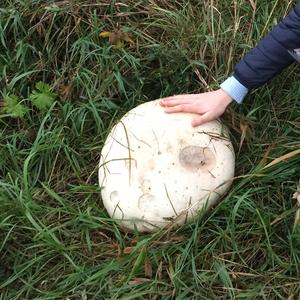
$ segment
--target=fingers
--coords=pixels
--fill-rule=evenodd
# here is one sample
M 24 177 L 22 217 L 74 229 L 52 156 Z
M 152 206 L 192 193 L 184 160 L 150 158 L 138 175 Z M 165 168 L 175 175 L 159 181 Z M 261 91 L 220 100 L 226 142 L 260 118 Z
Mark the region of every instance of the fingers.
M 194 99 L 193 95 L 189 94 L 182 94 L 184 95 L 180 95 L 164 98 L 160 100 L 160 105 L 166 107 L 170 107 L 183 104 L 187 104 L 193 102 L 194 100 Z
M 177 105 L 186 104 L 190 103 L 191 101 L 187 99 L 180 98 L 178 99 L 174 99 L 170 100 L 172 99 L 166 100 L 164 99 L 160 101 L 160 105 L 164 107 L 172 107 Z
M 193 119 L 192 122 L 192 126 L 195 127 L 196 127 L 210 121 L 214 119 L 212 115 L 211 116 L 210 112 L 208 112 L 198 117 Z
M 176 113 L 180 112 L 193 113 L 197 113 L 197 107 L 193 106 L 195 105 L 184 104 L 180 104 L 182 105 L 177 105 L 172 107 L 168 107 L 163 110 L 167 113 Z

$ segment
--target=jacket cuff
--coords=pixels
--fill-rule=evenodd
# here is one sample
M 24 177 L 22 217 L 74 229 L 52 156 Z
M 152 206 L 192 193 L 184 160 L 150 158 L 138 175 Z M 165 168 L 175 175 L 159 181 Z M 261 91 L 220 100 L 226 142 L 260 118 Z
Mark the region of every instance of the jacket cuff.
M 220 85 L 221 89 L 222 89 L 226 92 L 238 103 L 242 103 L 245 97 L 249 91 L 248 88 L 247 88 L 243 85 L 233 76 L 231 76 Z

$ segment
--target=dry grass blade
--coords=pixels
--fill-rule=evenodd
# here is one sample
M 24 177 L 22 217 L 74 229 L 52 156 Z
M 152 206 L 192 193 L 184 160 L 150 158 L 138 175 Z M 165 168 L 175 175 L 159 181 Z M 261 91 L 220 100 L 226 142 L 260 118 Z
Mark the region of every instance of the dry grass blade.
M 270 153 L 273 148 L 274 150 L 274 144 L 273 144 L 269 146 L 263 156 L 262 160 L 259 162 L 258 167 L 264 167 L 266 163 Z
M 296 149 L 298 150 L 295 150 L 282 156 L 275 159 L 270 163 L 266 165 L 263 169 L 265 169 L 275 165 L 283 161 L 285 161 L 295 156 L 300 154 L 300 149 Z
M 254 11 L 256 11 L 256 1 L 252 0 L 249 0 L 250 4 Z

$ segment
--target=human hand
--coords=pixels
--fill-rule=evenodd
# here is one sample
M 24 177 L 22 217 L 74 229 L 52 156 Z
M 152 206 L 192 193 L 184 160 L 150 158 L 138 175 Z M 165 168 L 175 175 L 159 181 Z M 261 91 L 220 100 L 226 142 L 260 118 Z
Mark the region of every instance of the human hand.
M 216 119 L 224 113 L 227 107 L 233 100 L 224 90 L 220 89 L 215 91 L 198 94 L 185 94 L 162 98 L 160 102 L 160 106 L 165 107 L 165 113 L 174 113 L 178 112 L 195 113 L 200 115 L 193 119 L 191 125 L 195 127 L 210 121 Z

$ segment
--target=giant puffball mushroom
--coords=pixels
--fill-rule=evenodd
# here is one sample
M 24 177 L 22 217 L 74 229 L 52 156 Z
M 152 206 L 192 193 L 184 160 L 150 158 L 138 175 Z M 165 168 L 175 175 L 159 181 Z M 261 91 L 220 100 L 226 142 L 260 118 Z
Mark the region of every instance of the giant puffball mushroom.
M 218 119 L 194 128 L 191 125 L 191 120 L 195 115 L 187 113 L 166 114 L 160 105 L 158 99 L 140 105 L 128 112 L 112 129 L 107 138 L 102 150 L 99 168 L 99 181 L 103 203 L 109 214 L 113 219 L 117 220 L 124 229 L 132 230 L 136 229 L 141 232 L 148 232 L 155 231 L 171 223 L 179 226 L 192 220 L 201 208 L 213 206 L 228 190 L 234 177 L 235 155 L 226 127 Z

